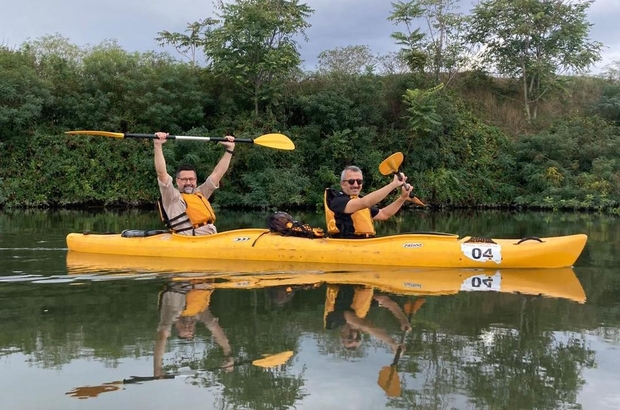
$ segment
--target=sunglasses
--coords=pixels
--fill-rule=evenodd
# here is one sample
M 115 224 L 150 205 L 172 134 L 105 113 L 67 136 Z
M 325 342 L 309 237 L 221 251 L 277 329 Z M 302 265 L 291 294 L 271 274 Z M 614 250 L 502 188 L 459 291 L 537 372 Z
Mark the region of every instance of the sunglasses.
M 187 178 L 183 178 L 177 177 L 177 179 L 183 182 L 192 182 L 196 181 L 196 178 L 191 177 Z
M 346 182 L 351 185 L 354 185 L 356 182 L 358 185 L 362 185 L 363 183 L 363 179 L 348 179 L 343 181 Z

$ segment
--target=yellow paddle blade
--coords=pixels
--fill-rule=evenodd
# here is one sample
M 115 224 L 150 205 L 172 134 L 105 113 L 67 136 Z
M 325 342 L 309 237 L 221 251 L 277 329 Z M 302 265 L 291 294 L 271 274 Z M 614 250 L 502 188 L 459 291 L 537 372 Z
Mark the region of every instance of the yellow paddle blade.
M 258 145 L 276 149 L 287 150 L 294 150 L 295 146 L 293 142 L 286 136 L 282 134 L 272 133 L 270 134 L 265 134 L 258 137 L 253 140 L 253 143 Z
M 79 130 L 81 131 L 69 131 L 65 132 L 65 134 L 74 135 L 84 135 L 103 136 L 117 138 L 124 138 L 124 134 L 123 133 L 119 133 L 103 131 L 83 130 Z
M 398 372 L 397 374 L 396 366 L 386 366 L 382 368 L 379 374 L 378 381 L 378 385 L 386 392 L 387 396 L 392 397 L 397 397 L 401 395 L 401 387 Z
M 382 175 L 389 175 L 398 172 L 399 168 L 402 163 L 404 159 L 402 152 L 396 152 L 389 157 L 384 160 L 379 166 L 379 170 Z
M 417 205 L 426 207 L 426 204 L 421 201 L 420 199 L 415 196 L 413 197 L 411 197 L 407 199 Z
M 258 359 L 251 362 L 253 365 L 266 368 L 273 367 L 283 364 L 292 357 L 294 351 L 285 351 L 280 353 L 272 355 L 265 355 L 262 359 Z
M 93 398 L 103 393 L 115 391 L 120 389 L 122 385 L 122 381 L 114 381 L 116 382 L 105 383 L 101 385 L 97 386 L 85 386 L 77 387 L 70 391 L 64 394 L 80 399 L 84 399 Z

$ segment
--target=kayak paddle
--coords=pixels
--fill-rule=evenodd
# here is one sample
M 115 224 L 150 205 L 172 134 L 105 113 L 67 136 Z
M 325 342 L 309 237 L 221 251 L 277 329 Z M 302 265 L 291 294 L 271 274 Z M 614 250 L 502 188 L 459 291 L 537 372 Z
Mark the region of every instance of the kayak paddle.
M 400 379 L 397 370 L 397 366 L 403 351 L 403 347 L 406 335 L 412 330 L 408 329 L 403 332 L 401 340 L 391 365 L 383 367 L 379 373 L 378 384 L 386 393 L 390 397 L 398 397 L 401 393 Z M 408 321 L 411 327 L 411 319 L 416 312 L 425 302 L 425 298 L 420 298 L 414 301 L 406 301 L 404 308 Z
M 402 163 L 404 158 L 403 154 L 400 152 L 396 152 L 384 160 L 379 166 L 379 172 L 383 175 L 397 174 L 402 181 L 400 169 Z M 418 198 L 417 198 L 413 192 L 410 192 L 410 200 L 414 203 L 421 206 L 427 206 Z M 406 187 L 410 184 L 405 183 Z
M 295 145 L 286 135 L 275 133 L 269 134 L 265 134 L 253 139 L 235 138 L 235 143 L 250 143 L 270 148 L 284 150 L 295 150 Z M 114 138 L 131 138 L 154 139 L 157 137 L 153 134 L 144 134 L 122 133 L 103 131 L 83 130 L 77 131 L 68 131 L 64 134 L 75 135 L 85 135 L 102 136 Z M 168 135 L 166 139 L 205 141 L 216 141 L 214 142 L 228 141 L 223 137 L 187 136 L 176 135 Z

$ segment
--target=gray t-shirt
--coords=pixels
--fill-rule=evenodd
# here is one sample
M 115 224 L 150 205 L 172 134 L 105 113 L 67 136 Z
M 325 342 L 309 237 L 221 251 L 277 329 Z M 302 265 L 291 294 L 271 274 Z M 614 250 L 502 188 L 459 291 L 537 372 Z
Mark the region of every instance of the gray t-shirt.
M 171 176 L 167 175 L 166 183 L 162 183 L 158 177 L 158 183 L 162 199 L 162 203 L 165 211 L 170 219 L 185 212 L 187 206 L 179 190 L 174 187 Z M 185 235 L 208 235 L 218 233 L 214 224 L 206 224 L 195 229 L 193 233 L 191 229 L 179 233 Z M 207 199 L 212 195 L 215 190 L 219 188 L 219 185 L 216 186 L 209 176 L 205 182 L 197 187 L 197 190 Z M 181 229 L 192 226 L 189 221 L 176 227 L 176 229 Z

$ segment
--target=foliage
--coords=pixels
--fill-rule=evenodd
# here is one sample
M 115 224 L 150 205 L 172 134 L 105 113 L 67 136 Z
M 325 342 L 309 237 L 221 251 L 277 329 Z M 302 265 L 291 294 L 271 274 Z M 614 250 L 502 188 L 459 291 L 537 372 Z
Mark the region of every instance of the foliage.
M 404 23 L 407 29 L 407 33 L 393 32 L 392 36 L 399 44 L 407 47 L 401 50 L 401 57 L 410 62 L 410 67 L 413 71 L 423 68 L 428 72 L 432 74 L 434 83 L 439 84 L 445 76 L 444 82 L 447 86 L 458 72 L 468 62 L 467 49 L 463 34 L 465 27 L 465 19 L 461 13 L 454 12 L 457 8 L 457 0 L 411 0 L 406 3 L 400 2 L 392 4 L 394 8 L 388 20 L 392 21 L 396 24 Z M 425 19 L 427 28 L 424 32 L 421 28 L 412 30 L 412 23 L 418 19 Z M 414 64 L 424 64 L 419 67 Z
M 518 93 L 519 85 L 515 81 L 484 76 L 477 72 L 460 75 L 449 90 L 422 73 L 386 74 L 363 71 L 357 63 L 340 70 L 335 59 L 327 72 L 303 73 L 297 66 L 283 75 L 262 116 L 255 116 L 255 105 L 243 95 L 240 83 L 209 68 L 175 60 L 167 53 L 129 53 L 110 40 L 94 46 L 78 47 L 58 35 L 30 41 L 17 50 L 1 49 L 2 93 L 0 97 L 0 157 L 0 207 L 152 206 L 158 194 L 153 167 L 151 142 L 63 135 L 67 129 L 100 129 L 114 131 L 151 132 L 162 130 L 179 134 L 220 136 L 231 133 L 244 139 L 272 132 L 285 133 L 296 143 L 295 151 L 281 151 L 239 144 L 231 166 L 213 200 L 217 207 L 293 210 L 297 208 L 322 209 L 324 187 L 337 186 L 339 173 L 347 165 L 356 164 L 364 170 L 366 192 L 383 186 L 390 180 L 378 172 L 377 165 L 392 152 L 404 152 L 403 170 L 421 198 L 437 207 L 528 206 L 532 207 L 598 209 L 615 212 L 620 208 L 616 82 L 613 76 L 604 78 L 565 77 L 563 85 L 569 92 L 554 101 L 553 117 L 523 136 L 505 118 L 508 109 L 502 105 Z M 163 146 L 170 173 L 182 162 L 196 164 L 200 178 L 207 177 L 222 154 L 221 145 L 178 141 Z M 349 49 L 336 49 L 330 58 Z
M 604 88 L 599 100 L 592 108 L 592 112 L 599 115 L 614 124 L 620 127 L 620 82 L 618 81 L 607 83 Z
M 38 123 L 45 104 L 50 100 L 50 93 L 47 82 L 37 72 L 35 59 L 27 53 L 22 51 L 16 51 L 0 46 L 0 88 L 0 142 L 17 135 L 21 135 L 32 132 Z
M 603 209 L 617 206 L 620 195 L 620 163 L 617 159 L 620 154 L 620 136 L 616 128 L 610 126 L 599 118 L 593 117 L 588 119 L 583 118 L 561 121 L 548 131 L 537 135 L 523 136 L 517 143 L 515 149 L 518 183 L 521 187 L 521 194 L 515 199 L 519 203 L 554 208 L 591 209 Z
M 322 51 L 318 57 L 318 72 L 322 74 L 333 73 L 349 74 L 349 75 L 369 73 L 374 71 L 376 64 L 376 60 L 368 46 L 357 45 L 357 46 L 338 47 L 334 49 Z
M 193 67 L 197 65 L 197 55 L 200 49 L 205 43 L 205 38 L 215 24 L 219 23 L 219 21 L 211 18 L 205 18 L 188 24 L 185 33 L 171 32 L 165 30 L 157 33 L 159 36 L 155 38 L 162 47 L 166 45 L 172 45 L 178 53 L 187 59 Z
M 600 59 L 601 42 L 590 41 L 588 37 L 591 25 L 586 20 L 586 12 L 594 0 L 579 0 L 574 2 L 530 0 L 482 0 L 473 10 L 470 20 L 468 40 L 481 46 L 480 61 L 487 70 L 496 69 L 498 73 L 519 80 L 522 85 L 522 94 L 525 114 L 528 120 L 536 119 L 538 104 L 550 90 L 559 86 L 558 75 L 562 70 L 582 72 Z
M 407 32 L 395 32 L 390 35 L 395 40 L 397 44 L 402 46 L 400 53 L 401 58 L 405 61 L 412 72 L 423 71 L 427 61 L 427 56 L 422 50 L 422 41 L 426 35 L 418 28 L 413 29 L 413 24 L 415 20 L 423 16 L 424 10 L 421 5 L 413 1 L 405 3 L 401 1 L 392 4 L 393 10 L 387 20 L 398 24 L 404 24 Z
M 417 164 L 417 168 L 414 180 L 420 181 L 416 192 L 431 203 L 447 205 L 468 206 L 474 203 L 490 205 L 499 205 L 511 203 L 512 190 L 504 175 L 511 175 L 512 160 L 507 137 L 497 129 L 482 124 L 479 119 L 463 107 L 463 102 L 451 93 L 443 92 L 441 85 L 428 90 L 408 90 L 404 100 L 409 106 L 407 115 L 411 136 L 407 152 L 412 152 Z
M 242 88 L 246 94 L 253 99 L 255 115 L 259 114 L 260 103 L 268 102 L 278 95 L 280 84 L 301 62 L 295 35 L 305 35 L 304 30 L 310 26 L 306 20 L 314 10 L 305 4 L 299 4 L 298 0 L 239 0 L 233 3 L 219 2 L 221 24 L 205 34 L 205 52 L 213 61 L 212 66 L 215 71 L 229 78 Z

